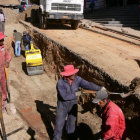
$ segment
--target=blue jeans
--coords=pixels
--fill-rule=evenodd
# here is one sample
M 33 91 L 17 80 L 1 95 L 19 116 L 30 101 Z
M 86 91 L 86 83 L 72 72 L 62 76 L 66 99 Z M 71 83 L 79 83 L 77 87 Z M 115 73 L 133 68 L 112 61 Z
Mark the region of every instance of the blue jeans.
M 66 129 L 68 135 L 73 135 L 75 132 L 77 117 L 77 100 L 73 100 L 71 101 L 58 101 L 57 105 L 56 116 L 56 120 L 55 124 L 54 135 L 53 140 L 60 140 L 62 135 L 62 129 L 63 129 L 66 118 L 67 116 Z
M 27 44 L 25 47 L 25 51 L 31 50 L 30 49 L 30 44 Z
M 15 54 L 16 56 L 20 56 L 21 52 L 21 41 L 16 41 L 15 44 Z

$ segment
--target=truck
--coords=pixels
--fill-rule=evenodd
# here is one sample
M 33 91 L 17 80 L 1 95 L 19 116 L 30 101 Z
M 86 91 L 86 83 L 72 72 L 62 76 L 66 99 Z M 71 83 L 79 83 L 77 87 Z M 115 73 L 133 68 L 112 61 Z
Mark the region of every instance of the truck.
M 40 28 L 46 29 L 47 28 L 49 24 L 58 23 L 66 24 L 70 24 L 72 29 L 77 29 L 79 25 L 80 20 L 83 19 L 84 1 L 85 0 L 40 0 L 39 13 L 38 18 L 39 16 L 39 24 Z

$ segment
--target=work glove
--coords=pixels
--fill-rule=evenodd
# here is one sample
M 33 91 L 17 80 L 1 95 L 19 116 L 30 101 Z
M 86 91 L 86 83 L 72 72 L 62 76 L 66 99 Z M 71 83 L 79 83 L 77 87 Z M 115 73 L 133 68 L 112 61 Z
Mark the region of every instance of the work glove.
M 103 91 L 106 91 L 106 88 L 104 86 L 99 90 Z
M 75 94 L 77 97 L 81 95 L 81 91 L 76 92 Z

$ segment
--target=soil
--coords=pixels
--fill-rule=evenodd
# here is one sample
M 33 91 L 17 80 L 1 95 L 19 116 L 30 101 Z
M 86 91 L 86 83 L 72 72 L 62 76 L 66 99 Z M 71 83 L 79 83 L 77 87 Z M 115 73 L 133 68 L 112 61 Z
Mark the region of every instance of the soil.
M 17 0 L 0 0 L 1 5 L 4 4 L 4 5 L 9 4 L 7 5 L 14 4 L 19 4 L 19 1 Z

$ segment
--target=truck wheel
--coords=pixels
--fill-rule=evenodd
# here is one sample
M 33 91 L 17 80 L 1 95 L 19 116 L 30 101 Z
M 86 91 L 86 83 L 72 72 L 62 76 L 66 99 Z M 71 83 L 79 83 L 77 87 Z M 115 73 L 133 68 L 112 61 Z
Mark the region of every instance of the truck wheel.
M 46 29 L 47 27 L 47 18 L 45 16 L 41 15 L 40 14 L 39 27 L 42 29 Z
M 40 17 L 39 20 L 39 28 L 44 29 L 44 16 L 42 15 L 38 16 Z
M 71 24 L 71 28 L 73 29 L 77 29 L 79 26 L 79 21 L 72 21 Z
M 44 29 L 47 29 L 48 26 L 47 17 L 44 17 Z
M 34 25 L 36 21 L 35 22 L 35 17 L 36 13 L 35 9 L 32 9 L 31 12 L 31 23 Z

